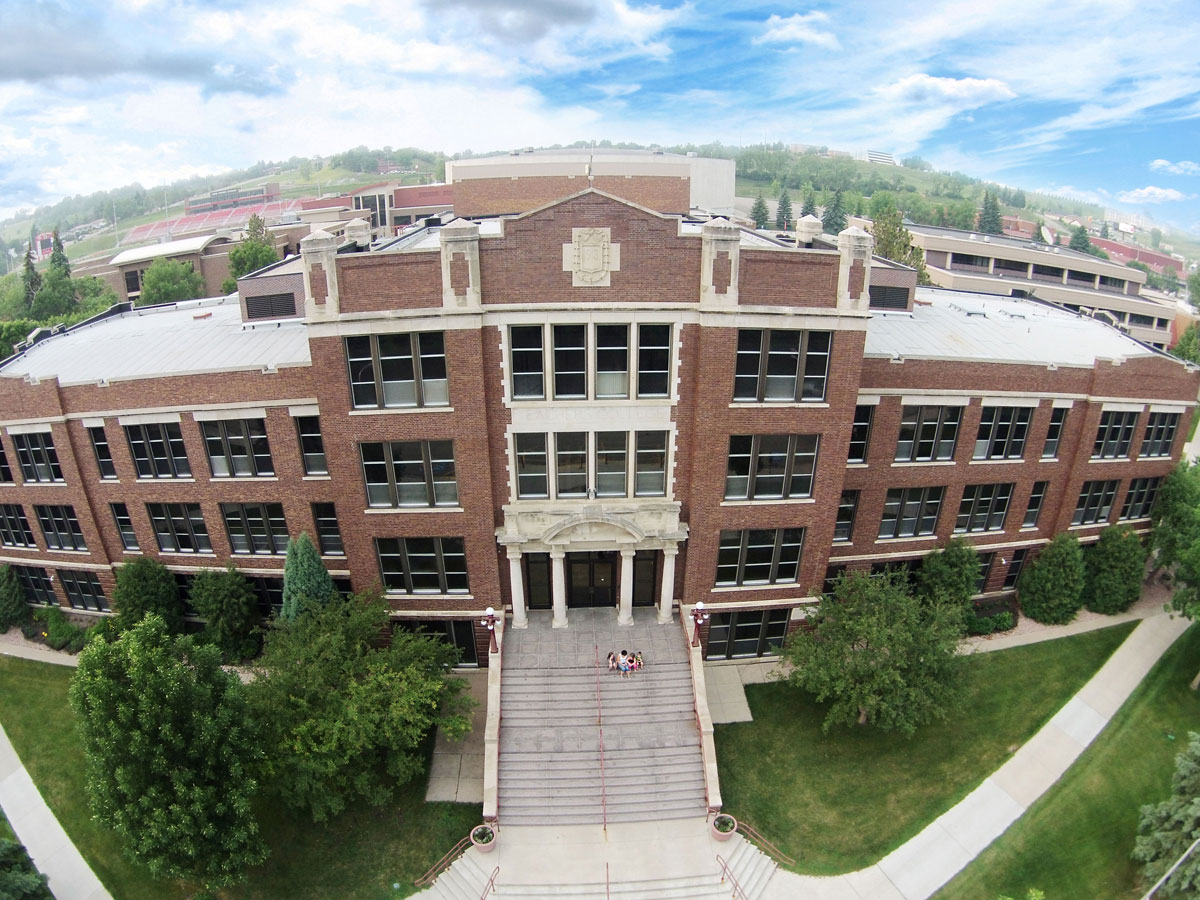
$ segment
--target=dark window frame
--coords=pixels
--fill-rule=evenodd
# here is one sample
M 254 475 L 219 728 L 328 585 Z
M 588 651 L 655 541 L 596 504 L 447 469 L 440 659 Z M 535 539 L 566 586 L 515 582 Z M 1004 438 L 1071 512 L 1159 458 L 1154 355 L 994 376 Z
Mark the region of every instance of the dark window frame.
M 739 329 L 737 337 L 733 398 L 734 402 L 751 403 L 818 403 L 826 400 L 833 339 L 833 331 L 790 329 Z M 781 392 L 771 386 L 773 380 L 791 381 L 791 390 Z M 794 350 L 784 344 L 794 339 L 797 346 Z
M 954 529 L 955 534 L 979 533 L 1003 531 L 1015 484 L 1011 483 L 968 484 L 963 489 Z
M 1028 555 L 1028 548 L 1016 548 L 1011 551 L 1011 556 L 1002 586 L 1002 590 L 1011 590 L 1015 589 L 1020 575 Z
M 57 483 L 65 481 L 51 432 L 32 432 L 11 435 L 16 451 L 24 483 Z
M 812 497 L 819 455 L 820 434 L 750 434 L 752 435 L 730 435 L 727 461 L 724 500 L 768 500 L 807 499 Z M 783 458 L 782 471 L 773 472 L 768 469 L 771 458 Z M 779 480 L 780 489 L 777 493 L 759 485 L 771 483 Z M 763 449 L 764 443 L 778 443 L 781 438 L 784 443 L 783 447 Z M 735 460 L 745 461 L 745 465 L 734 471 Z M 744 482 L 744 489 L 739 490 L 736 486 L 740 482 Z
M 835 521 L 833 543 L 852 543 L 853 533 L 860 493 L 858 490 L 843 490 L 840 496 Z
M 384 538 L 378 537 L 373 539 L 382 583 L 387 593 L 415 595 L 469 594 L 468 570 L 465 552 L 465 539 L 461 537 L 404 537 Z M 432 541 L 430 552 L 419 554 L 422 558 L 435 560 L 434 568 L 415 572 L 411 560 L 415 554 L 413 544 L 418 541 Z M 414 576 L 418 574 L 426 578 L 432 576 L 438 578 L 438 590 L 416 589 Z M 462 560 L 461 570 L 449 571 L 446 566 L 446 558 L 457 558 Z M 389 567 L 385 561 L 396 561 L 396 566 Z M 451 586 L 461 579 L 461 587 Z M 453 542 L 447 551 L 448 542 Z
M 122 542 L 123 549 L 127 551 L 140 551 L 140 546 L 127 505 L 122 502 L 114 502 L 109 504 L 116 528 Z
M 1072 520 L 1072 526 L 1103 524 L 1110 520 L 1120 482 L 1114 478 L 1084 481 Z
M 867 460 L 875 406 L 867 404 L 858 404 L 855 408 L 854 418 L 852 423 L 848 453 L 848 463 L 855 464 L 865 464 Z
M 930 536 L 936 533 L 941 506 L 945 496 L 945 486 L 920 486 L 888 489 L 876 540 L 884 540 Z M 915 515 L 906 515 L 905 510 L 916 505 Z M 908 521 L 913 522 L 911 531 L 904 524 Z
M 22 504 L 0 504 L 0 545 L 13 548 L 37 548 L 36 541 Z
M 1054 407 L 1051 411 L 1051 416 L 1041 456 L 1044 459 L 1050 459 L 1057 458 L 1058 449 L 1061 442 L 1061 437 L 1069 411 L 1069 407 Z
M 230 544 L 232 556 L 280 556 L 286 554 L 289 537 L 288 529 L 282 503 L 272 502 L 241 502 L 237 503 L 220 503 L 220 509 Z
M 265 419 L 261 418 L 243 419 L 211 420 L 200 422 L 205 451 L 211 474 L 214 479 L 228 479 L 276 476 Z M 239 461 L 243 461 L 244 469 L 239 471 Z M 241 453 L 237 452 L 239 444 L 245 450 Z
M 99 472 L 101 480 L 114 480 L 118 478 L 104 426 L 89 426 L 87 430 Z
M 306 476 L 324 476 L 329 474 L 326 454 L 324 448 L 319 415 L 294 416 L 295 424 L 300 450 L 303 471 Z
M 57 572 L 58 578 L 63 587 L 70 608 L 103 612 L 109 609 L 108 602 L 96 573 L 89 571 L 72 570 L 59 568 Z
M 52 583 L 44 567 L 11 564 L 10 568 L 17 577 L 23 590 L 27 604 L 35 606 L 48 606 L 55 607 L 60 605 Z
M 160 552 L 193 555 L 214 553 L 210 537 L 200 504 L 196 503 L 147 503 L 146 507 Z M 163 536 L 169 537 L 170 545 L 164 547 Z
M 192 472 L 179 422 L 164 422 L 129 425 L 123 426 L 130 452 L 135 468 L 136 479 L 161 479 L 192 478 Z M 161 453 L 155 451 L 161 447 Z
M 417 331 L 401 333 L 346 336 L 343 343 L 347 364 L 352 409 L 377 409 L 445 407 L 450 405 L 449 379 L 444 331 Z M 388 385 L 405 385 L 411 381 L 413 402 L 389 402 Z M 408 343 L 407 356 L 401 346 L 384 348 L 399 351 L 394 355 L 382 355 L 380 341 L 401 345 L 406 338 Z M 384 378 L 385 371 L 395 368 L 397 374 L 404 374 L 407 366 L 409 378 Z
M 902 407 L 901 421 L 894 458 L 894 462 L 933 462 L 952 461 L 957 451 L 957 439 L 961 430 L 963 407 L 944 405 L 906 405 Z
M 1023 458 L 1025 446 L 1033 410 L 1029 407 L 1013 406 L 988 406 L 982 408 L 980 422 L 972 458 L 976 460 L 1015 460 Z
M 719 537 L 715 587 L 750 587 L 764 585 L 798 583 L 806 534 L 804 527 L 792 528 L 721 530 Z M 747 567 L 761 568 L 766 565 L 766 578 L 746 578 Z M 769 559 L 763 559 L 754 553 L 756 548 L 760 554 L 768 547 L 766 535 L 774 535 L 768 548 Z
M 1118 517 L 1119 521 L 1149 518 L 1162 482 L 1162 477 L 1142 477 L 1131 480 L 1122 509 Z
M 87 548 L 79 521 L 72 505 L 35 505 L 34 509 L 48 550 L 86 552 Z
M 1180 419 L 1180 413 L 1156 412 L 1151 412 L 1148 416 L 1140 449 L 1138 454 L 1139 458 L 1159 458 L 1171 456 L 1174 440 L 1177 432 Z
M 412 441 L 364 442 L 359 444 L 359 454 L 368 508 L 439 508 L 459 506 L 460 501 L 453 439 Z M 410 502 L 402 489 L 424 484 L 424 499 L 420 502 Z M 402 479 L 400 473 L 420 466 L 422 480 Z M 447 447 L 450 455 L 444 455 Z
M 332 502 L 313 502 L 310 506 L 313 519 L 318 548 L 322 556 L 330 556 L 345 557 L 345 550 L 336 511 L 336 504 Z
M 1045 497 L 1048 492 L 1049 482 L 1045 480 L 1035 481 L 1032 487 L 1025 514 L 1023 518 L 1022 528 L 1036 528 L 1044 505 Z
M 1129 457 L 1133 436 L 1139 416 L 1138 412 L 1131 411 L 1110 410 L 1102 412 L 1095 439 L 1091 456 L 1092 459 L 1120 459 Z

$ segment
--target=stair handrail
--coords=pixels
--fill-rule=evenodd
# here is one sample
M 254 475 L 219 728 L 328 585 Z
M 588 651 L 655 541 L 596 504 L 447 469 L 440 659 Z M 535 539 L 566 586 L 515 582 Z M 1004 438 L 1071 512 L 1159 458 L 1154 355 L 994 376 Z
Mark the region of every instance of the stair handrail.
M 469 834 L 463 838 L 422 876 L 413 882 L 415 887 L 423 887 L 433 883 L 465 850 L 471 842 Z
M 721 883 L 724 884 L 727 878 L 733 889 L 733 895 L 744 900 L 749 900 L 745 892 L 742 888 L 733 874 L 732 870 L 728 863 L 718 854 L 716 860 L 721 869 Z
M 495 881 L 501 868 L 497 865 L 492 872 L 484 889 L 480 896 L 479 900 L 484 900 L 489 892 L 494 892 L 495 886 Z
M 606 781 L 602 708 L 600 688 L 600 664 L 598 652 L 598 645 L 594 643 L 595 669 L 595 684 L 597 707 L 597 718 L 599 742 L 600 771 L 601 783 L 602 820 L 604 833 L 607 834 Z
M 750 839 L 779 865 L 795 866 L 795 860 L 785 854 L 763 836 L 749 824 L 739 819 L 734 819 L 737 823 L 737 830 L 742 832 L 746 837 Z

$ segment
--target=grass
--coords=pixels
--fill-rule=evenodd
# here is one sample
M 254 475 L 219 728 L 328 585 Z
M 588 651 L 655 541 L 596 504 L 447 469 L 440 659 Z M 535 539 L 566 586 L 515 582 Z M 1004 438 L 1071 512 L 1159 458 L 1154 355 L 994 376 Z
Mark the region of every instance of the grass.
M 0 812 L 0 840 L 4 839 L 16 841 L 17 839 L 9 823 L 1 810 Z
M 1176 755 L 1185 748 L 1188 730 L 1200 729 L 1200 695 L 1187 686 L 1200 667 L 1200 629 L 1193 627 L 1170 648 L 1102 733 L 1058 783 L 1039 799 L 1019 821 L 935 896 L 935 900 L 994 900 L 997 895 L 1023 896 L 1028 887 L 1036 887 L 1055 900 L 1129 900 L 1141 896 L 1140 867 L 1129 858 L 1134 842 L 1140 805 L 1167 799 Z
M 967 696 L 962 710 L 949 721 L 924 727 L 912 739 L 870 728 L 836 728 L 826 735 L 820 729 L 827 709 L 802 692 L 782 682 L 746 687 L 754 722 L 716 726 L 716 745 L 725 811 L 747 821 L 797 861 L 796 871 L 824 876 L 853 871 L 876 862 L 966 795 L 1031 737 L 1098 669 L 1134 627 L 1132 622 L 1085 634 L 971 657 L 964 665 Z
M 260 821 L 272 853 L 265 864 L 250 871 L 248 883 L 220 893 L 225 900 L 358 900 L 405 897 L 414 892 L 412 881 L 419 877 L 482 818 L 480 805 L 423 802 L 425 783 L 420 779 L 401 788 L 393 802 L 380 808 L 357 806 L 328 824 L 320 825 L 293 817 L 273 803 L 260 803 Z M 66 692 L 74 669 L 0 656 L 0 721 L 44 798 L 105 886 L 117 900 L 184 900 L 191 892 L 178 883 L 158 881 L 124 858 L 117 837 L 91 819 L 84 792 L 84 763 Z

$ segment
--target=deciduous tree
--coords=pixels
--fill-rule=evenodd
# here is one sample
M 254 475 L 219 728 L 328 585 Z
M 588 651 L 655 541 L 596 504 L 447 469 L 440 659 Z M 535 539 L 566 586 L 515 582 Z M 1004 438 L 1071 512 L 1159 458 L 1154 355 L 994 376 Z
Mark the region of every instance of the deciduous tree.
M 4 900 L 56 900 L 48 888 L 46 876 L 37 871 L 23 846 L 15 841 L 0 838 L 0 897 Z
M 1177 756 L 1170 797 L 1157 804 L 1141 807 L 1137 836 L 1132 858 L 1143 864 L 1143 879 L 1147 885 L 1155 884 L 1183 855 L 1200 834 L 1200 735 L 1190 732 L 1187 748 Z M 1200 853 L 1193 852 L 1172 874 L 1156 893 L 1155 898 L 1193 898 L 1200 895 Z
M 1093 612 L 1111 614 L 1123 612 L 1139 599 L 1142 587 L 1147 552 L 1138 535 L 1126 525 L 1114 525 L 1103 529 L 1096 543 L 1085 553 L 1085 566 L 1084 605 Z
M 302 532 L 297 538 L 289 540 L 286 553 L 281 618 L 287 621 L 295 620 L 310 607 L 327 603 L 337 593 L 332 580 L 320 559 L 320 555 L 307 533 Z
M 142 290 L 137 301 L 138 305 L 149 305 L 193 299 L 200 297 L 204 291 L 204 282 L 202 277 L 190 263 L 161 258 L 154 261 L 146 271 L 143 280 Z
M 66 316 L 73 312 L 77 305 L 77 300 L 74 282 L 70 277 L 54 267 L 47 271 L 35 296 L 30 313 L 34 319 L 42 322 Z
M 930 554 L 925 557 L 915 579 L 918 594 L 929 602 L 946 603 L 961 609 L 965 621 L 966 614 L 973 614 L 972 601 L 979 575 L 979 560 L 978 553 L 973 545 L 960 538 L 953 538 L 943 549 Z
M 227 658 L 234 661 L 253 655 L 258 646 L 253 631 L 258 622 L 257 602 L 253 587 L 245 577 L 230 565 L 223 571 L 205 570 L 197 573 L 191 585 L 190 599 L 198 614 L 206 621 L 205 633 Z
M 235 291 L 237 279 L 277 261 L 279 257 L 267 232 L 264 221 L 256 215 L 252 215 L 248 224 L 246 239 L 229 252 L 230 276 L 222 285 L 222 289 L 228 288 L 227 293 Z
M 1178 358 L 1200 365 L 1200 330 L 1194 321 L 1185 330 L 1176 344 L 1169 351 Z
M 113 601 L 116 611 L 116 627 L 120 630 L 131 628 L 149 614 L 154 613 L 163 620 L 169 631 L 176 633 L 183 629 L 183 613 L 175 577 L 161 563 L 150 557 L 139 557 L 120 566 L 116 572 L 116 585 L 113 592 Z
M 1075 535 L 1064 532 L 1055 536 L 1031 565 L 1023 570 L 1018 583 L 1018 594 L 1023 612 L 1033 620 L 1045 624 L 1065 624 L 1074 618 L 1081 606 L 1084 580 L 1084 568 L 1081 549 Z
M 751 209 L 751 216 L 757 229 L 763 229 L 767 228 L 769 221 L 769 210 L 761 192 L 760 192 Z
M 1179 563 L 1185 551 L 1200 542 L 1200 466 L 1181 462 L 1161 484 L 1151 511 L 1151 525 L 1150 548 L 1154 555 L 1155 570 L 1170 568 Z

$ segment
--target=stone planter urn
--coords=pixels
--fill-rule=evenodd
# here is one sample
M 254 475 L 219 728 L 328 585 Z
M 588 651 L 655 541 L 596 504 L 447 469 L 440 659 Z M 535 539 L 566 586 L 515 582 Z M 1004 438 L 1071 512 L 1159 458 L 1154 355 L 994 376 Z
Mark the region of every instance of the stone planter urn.
M 470 838 L 472 843 L 477 850 L 482 853 L 487 853 L 491 852 L 495 849 L 497 842 L 497 836 L 496 831 L 491 825 L 483 824 L 474 828 L 470 834 Z
M 712 821 L 710 826 L 712 837 L 719 842 L 724 842 L 730 840 L 736 832 L 737 826 L 737 821 L 733 816 L 722 813 L 715 816 Z

